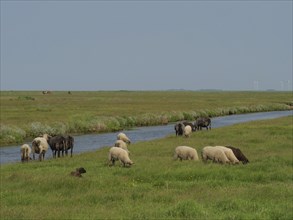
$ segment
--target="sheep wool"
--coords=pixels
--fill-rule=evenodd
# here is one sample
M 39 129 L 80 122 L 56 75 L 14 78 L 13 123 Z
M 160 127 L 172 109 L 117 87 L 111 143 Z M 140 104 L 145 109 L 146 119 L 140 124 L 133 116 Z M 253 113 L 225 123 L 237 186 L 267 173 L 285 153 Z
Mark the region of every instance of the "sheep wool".
M 120 140 L 117 140 L 114 145 L 116 147 L 121 148 L 127 151 L 130 156 L 130 151 L 128 150 L 127 145 L 124 141 Z
M 184 127 L 184 136 L 186 137 L 190 137 L 191 133 L 192 133 L 192 129 L 190 125 L 188 125 Z
M 224 163 L 230 163 L 229 159 L 227 157 L 222 149 L 213 147 L 211 146 L 207 146 L 203 148 L 202 153 L 202 157 L 203 161 L 207 161 L 209 159 L 214 161 L 215 162 L 226 164 Z
M 239 164 L 239 161 L 234 154 L 232 150 L 226 147 L 222 146 L 215 146 L 215 148 L 218 148 L 223 150 L 225 154 L 232 164 Z
M 198 160 L 199 158 L 198 159 L 198 154 L 196 150 L 196 149 L 193 148 L 188 146 L 179 146 L 175 148 L 174 158 L 176 161 L 179 157 L 180 161 L 185 160 Z
M 121 140 L 125 142 L 126 143 L 130 144 L 131 142 L 131 141 L 126 135 L 126 134 L 121 132 L 121 134 L 120 132 L 117 136 L 117 140 Z
M 30 159 L 30 155 L 32 150 L 31 149 L 29 145 L 27 144 L 23 144 L 21 147 L 21 160 L 22 162 L 27 161 L 27 163 Z
M 121 148 L 115 147 L 111 147 L 109 151 L 108 159 L 109 161 L 109 165 L 114 165 L 116 160 L 119 160 L 123 166 L 135 164 L 130 160 L 129 155 L 127 151 Z
M 39 161 L 44 160 L 45 154 L 47 151 L 49 147 L 48 142 L 48 135 L 46 134 L 44 134 L 43 137 L 38 137 L 34 139 L 32 143 L 32 147 L 33 159 L 35 159 L 35 153 L 39 154 Z

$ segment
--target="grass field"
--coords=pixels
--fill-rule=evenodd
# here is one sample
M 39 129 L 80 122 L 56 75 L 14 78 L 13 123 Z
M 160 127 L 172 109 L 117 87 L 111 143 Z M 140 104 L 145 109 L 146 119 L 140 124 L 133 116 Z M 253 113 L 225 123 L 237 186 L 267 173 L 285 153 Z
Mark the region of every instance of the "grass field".
M 200 116 L 212 116 L 210 117 L 232 114 L 264 111 L 283 110 L 288 109 L 292 102 L 292 93 L 288 92 L 225 92 L 165 91 L 115 91 L 77 92 L 73 91 L 70 96 L 66 91 L 53 91 L 52 94 L 43 95 L 41 91 L 1 91 L 0 101 L 1 115 L 0 146 L 24 142 L 44 133 L 48 133 L 52 135 L 69 133 L 72 134 L 81 134 L 99 132 L 116 131 L 125 128 L 130 128 L 134 126 L 139 126 L 158 125 L 185 119 L 188 120 L 193 120 Z
M 129 145 L 131 159 L 136 163 L 130 168 L 123 168 L 117 164 L 111 168 L 107 166 L 108 147 L 92 152 L 75 155 L 71 158 L 62 158 L 40 162 L 36 161 L 25 164 L 18 163 L 1 166 L 1 219 L 171 219 L 293 219 L 292 148 L 292 129 L 293 117 L 285 117 L 278 119 L 258 121 L 193 133 L 190 138 L 176 137 L 174 134 L 162 139 L 145 142 L 140 142 Z M 206 164 L 201 161 L 176 161 L 172 160 L 174 148 L 179 145 L 187 145 L 196 148 L 199 154 L 205 145 L 231 145 L 239 147 L 251 162 L 246 165 L 223 165 L 211 163 Z M 82 178 L 73 177 L 68 174 L 80 165 L 88 171 Z

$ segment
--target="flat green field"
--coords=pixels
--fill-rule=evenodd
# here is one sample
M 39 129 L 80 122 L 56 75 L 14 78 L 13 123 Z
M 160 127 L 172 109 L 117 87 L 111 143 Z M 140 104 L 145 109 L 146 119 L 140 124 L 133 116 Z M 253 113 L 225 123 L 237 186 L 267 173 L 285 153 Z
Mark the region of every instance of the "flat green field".
M 72 157 L 47 160 L 42 162 L 36 161 L 23 164 L 20 163 L 1 165 L 1 219 L 149 219 L 289 219 L 293 219 L 292 142 L 293 117 L 286 117 L 277 119 L 258 121 L 193 133 L 190 138 L 178 137 L 173 134 L 165 138 L 152 141 L 135 143 L 128 146 L 131 153 L 130 157 L 135 163 L 131 168 L 120 167 L 119 163 L 109 168 L 107 162 L 108 147 L 92 152 L 76 155 Z M 210 162 L 206 163 L 200 161 L 176 161 L 172 159 L 174 150 L 177 145 L 185 145 L 194 147 L 199 155 L 203 147 L 209 145 L 232 145 L 240 148 L 250 161 L 247 165 L 222 165 Z M 81 166 L 88 171 L 80 178 L 69 176 L 70 172 Z
M 43 95 L 41 91 L 1 91 L 0 101 L 1 103 L 1 119 L 0 142 L 1 146 L 9 144 L 20 143 L 24 141 L 43 134 L 48 133 L 52 135 L 69 133 L 74 134 L 82 134 L 86 133 L 114 131 L 135 126 L 143 126 L 163 124 L 180 120 L 193 120 L 200 116 L 204 115 L 213 117 L 222 115 L 263 111 L 282 110 L 289 109 L 293 99 L 291 92 L 221 92 L 175 91 L 112 91 L 80 92 L 74 91 L 70 93 L 63 91 L 54 91 L 50 94 Z

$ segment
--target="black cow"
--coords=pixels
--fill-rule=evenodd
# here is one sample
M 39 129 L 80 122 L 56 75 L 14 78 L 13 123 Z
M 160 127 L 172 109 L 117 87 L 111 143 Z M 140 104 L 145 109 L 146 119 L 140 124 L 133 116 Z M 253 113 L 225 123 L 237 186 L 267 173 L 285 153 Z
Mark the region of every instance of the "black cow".
M 53 157 L 54 158 L 56 158 L 56 154 L 58 151 L 58 157 L 60 157 L 60 152 L 62 152 L 62 156 L 64 156 L 64 152 L 65 148 L 66 140 L 62 135 L 56 135 L 58 136 L 49 137 L 48 142 L 49 145 L 52 151 Z
M 181 137 L 183 135 L 184 127 L 185 127 L 183 123 L 181 122 L 177 123 L 176 123 L 174 127 L 176 135 L 176 136 L 180 135 Z
M 205 126 L 208 131 L 210 129 L 211 131 L 211 120 L 210 118 L 202 117 L 200 118 L 198 118 L 194 124 L 194 127 L 198 130 L 202 130 L 203 126 L 204 128 Z
M 65 138 L 65 153 L 67 157 L 68 153 L 69 148 L 71 151 L 71 157 L 72 157 L 74 142 L 74 138 L 72 136 L 68 135 L 63 137 Z

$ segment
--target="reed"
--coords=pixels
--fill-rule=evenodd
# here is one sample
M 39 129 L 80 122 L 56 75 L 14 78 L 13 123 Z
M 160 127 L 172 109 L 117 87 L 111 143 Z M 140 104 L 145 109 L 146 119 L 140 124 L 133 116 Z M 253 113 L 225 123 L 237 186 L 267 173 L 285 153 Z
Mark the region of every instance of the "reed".
M 245 113 L 280 110 L 290 110 L 291 96 L 290 92 L 190 92 L 146 92 L 142 92 L 110 91 L 108 92 L 74 92 L 70 95 L 66 92 L 54 92 L 48 95 L 44 95 L 39 92 L 1 92 L 1 113 L 0 146 L 11 144 L 21 143 L 34 137 L 47 133 L 52 135 L 69 133 L 74 134 L 97 133 L 120 130 L 137 126 L 142 126 L 159 125 L 182 120 L 188 120 L 192 121 L 201 116 L 214 117 L 226 115 Z

